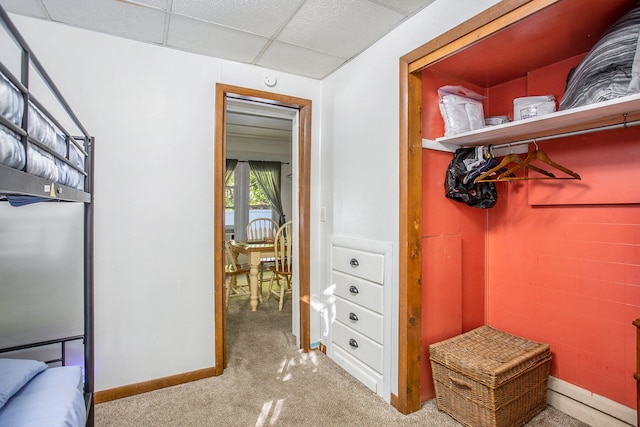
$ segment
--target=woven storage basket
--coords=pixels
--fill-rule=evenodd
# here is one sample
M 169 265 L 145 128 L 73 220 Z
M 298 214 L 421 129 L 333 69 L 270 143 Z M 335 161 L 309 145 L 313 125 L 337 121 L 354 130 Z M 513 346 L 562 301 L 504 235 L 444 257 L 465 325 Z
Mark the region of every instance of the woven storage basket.
M 450 415 L 464 425 L 472 427 L 486 426 L 499 427 L 511 427 L 523 425 L 546 406 L 549 367 L 551 359 L 549 345 L 530 341 L 487 326 L 483 326 L 466 333 L 438 343 L 430 345 L 430 356 L 435 388 L 437 408 Z

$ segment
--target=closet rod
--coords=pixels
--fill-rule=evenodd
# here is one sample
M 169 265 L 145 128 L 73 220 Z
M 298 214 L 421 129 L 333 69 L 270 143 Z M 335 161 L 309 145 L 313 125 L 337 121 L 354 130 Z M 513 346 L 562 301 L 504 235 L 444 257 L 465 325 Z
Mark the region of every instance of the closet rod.
M 626 128 L 640 125 L 640 120 L 628 122 L 626 120 L 622 123 L 592 128 L 552 135 L 534 138 L 507 143 L 492 145 L 492 148 L 496 149 L 532 143 L 540 142 L 553 139 L 566 137 L 586 134 L 621 128 Z

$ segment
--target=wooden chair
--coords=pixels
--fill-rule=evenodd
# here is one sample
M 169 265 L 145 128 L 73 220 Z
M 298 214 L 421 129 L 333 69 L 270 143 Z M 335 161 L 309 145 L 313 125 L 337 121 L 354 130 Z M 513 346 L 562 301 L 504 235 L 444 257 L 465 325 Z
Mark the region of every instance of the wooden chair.
M 229 243 L 225 241 L 226 264 L 225 265 L 225 282 L 226 294 L 225 303 L 227 306 L 230 296 L 250 295 L 249 280 L 250 266 L 246 265 L 238 266 L 234 257 L 231 251 Z M 246 284 L 239 285 L 237 282 L 237 276 L 242 274 L 246 275 Z M 260 303 L 262 301 L 262 291 L 258 293 Z M 231 282 L 232 277 L 236 278 L 236 282 L 232 283 Z
M 277 232 L 279 228 L 278 224 L 274 221 L 270 219 L 266 218 L 258 218 L 249 222 L 246 228 L 246 237 L 248 241 L 255 240 L 269 240 L 274 239 Z
M 270 281 L 267 299 L 269 299 L 272 293 L 279 297 L 279 311 L 283 308 L 284 297 L 285 293 L 291 293 L 292 261 L 292 249 L 293 243 L 292 226 L 292 222 L 290 221 L 279 228 L 274 241 L 274 264 L 269 267 L 272 272 L 272 276 Z M 275 278 L 279 286 L 277 290 L 273 289 L 273 284 Z M 285 280 L 282 283 L 281 278 Z
M 258 218 L 249 222 L 246 228 L 246 235 L 247 241 L 256 240 L 264 240 L 266 241 L 273 240 L 279 228 L 278 224 L 273 220 L 266 218 Z M 265 266 L 273 263 L 273 257 L 269 257 L 265 258 L 261 258 L 259 273 L 259 292 L 262 293 L 262 287 L 264 270 Z

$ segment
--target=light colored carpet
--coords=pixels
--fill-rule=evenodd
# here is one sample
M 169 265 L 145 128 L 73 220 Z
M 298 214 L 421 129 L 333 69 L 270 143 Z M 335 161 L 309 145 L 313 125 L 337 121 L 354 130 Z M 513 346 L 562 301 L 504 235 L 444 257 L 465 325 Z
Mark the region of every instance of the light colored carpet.
M 453 418 L 437 410 L 434 401 L 426 402 L 420 411 L 404 416 L 344 371 L 325 355 L 318 351 L 305 354 L 296 349 L 294 337 L 291 333 L 291 299 L 286 299 L 284 311 L 279 313 L 275 297 L 259 306 L 257 312 L 250 312 L 247 297 L 239 297 L 231 299 L 228 312 L 228 367 L 223 375 L 114 401 L 96 405 L 96 426 L 138 427 L 149 426 L 369 426 L 461 426 Z M 586 425 L 551 407 L 547 408 L 526 425 L 536 427 L 577 427 Z

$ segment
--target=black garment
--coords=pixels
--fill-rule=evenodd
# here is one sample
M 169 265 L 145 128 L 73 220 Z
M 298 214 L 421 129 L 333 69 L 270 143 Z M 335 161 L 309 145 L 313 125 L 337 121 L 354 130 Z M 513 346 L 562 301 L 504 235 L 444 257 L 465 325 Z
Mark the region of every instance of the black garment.
M 460 148 L 455 152 L 452 160 L 447 169 L 445 182 L 444 184 L 446 197 L 472 207 L 483 208 L 490 208 L 495 206 L 498 197 L 495 185 L 491 182 L 474 183 L 473 180 L 468 180 L 465 184 L 465 177 L 472 171 L 467 169 L 465 162 L 474 161 L 476 154 L 476 150 L 473 146 L 468 148 Z

